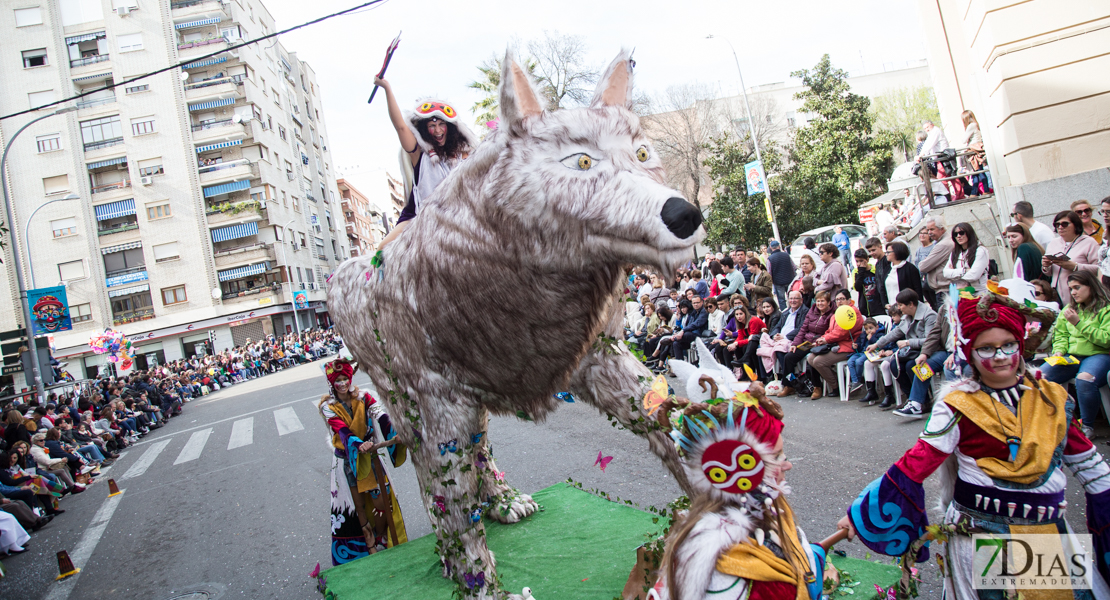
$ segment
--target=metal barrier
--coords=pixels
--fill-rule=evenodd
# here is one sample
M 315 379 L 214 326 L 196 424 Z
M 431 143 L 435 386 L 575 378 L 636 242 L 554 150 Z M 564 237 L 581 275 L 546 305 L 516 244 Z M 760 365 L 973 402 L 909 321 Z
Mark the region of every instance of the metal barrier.
M 78 396 L 87 396 L 90 391 L 95 387 L 96 379 L 82 379 L 79 380 L 59 382 L 44 388 L 48 395 L 51 392 L 62 394 L 68 394 L 72 392 L 76 392 Z M 11 404 L 15 399 L 27 399 L 34 398 L 36 394 L 35 389 L 31 389 L 19 393 L 0 396 L 0 408 L 5 408 Z
M 935 198 L 932 188 L 932 182 L 945 182 L 963 179 L 974 175 L 985 174 L 989 175 L 989 167 L 981 170 L 961 173 L 941 178 L 934 178 L 928 165 L 939 162 L 958 161 L 958 158 L 979 154 L 979 152 L 965 149 L 950 156 L 944 153 L 933 154 L 923 157 L 918 174 L 923 182 L 930 209 L 936 208 Z M 958 200 L 950 199 L 946 205 L 978 200 L 988 197 L 993 196 L 993 192 L 968 197 Z

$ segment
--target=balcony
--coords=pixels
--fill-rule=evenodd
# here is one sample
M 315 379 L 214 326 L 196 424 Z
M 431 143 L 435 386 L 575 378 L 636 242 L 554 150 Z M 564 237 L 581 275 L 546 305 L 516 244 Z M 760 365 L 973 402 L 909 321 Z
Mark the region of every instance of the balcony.
M 86 56 L 78 59 L 70 59 L 70 68 L 76 68 L 94 64 L 106 61 L 110 59 L 110 54 L 97 54 L 95 55 Z
M 240 265 L 275 260 L 273 246 L 265 243 L 255 243 L 238 247 L 220 250 L 214 253 L 215 264 L 218 269 L 223 269 Z
M 113 325 L 117 326 L 129 323 L 151 319 L 155 318 L 154 307 L 146 307 L 137 310 L 113 314 Z
M 172 17 L 175 22 L 181 22 L 195 20 L 203 18 L 214 18 L 218 16 L 224 17 L 228 16 L 224 9 L 222 4 L 217 0 L 184 0 L 180 1 L 175 1 L 170 3 L 172 13 Z
M 116 95 L 114 93 L 101 97 L 95 97 L 91 96 L 85 97 L 75 103 L 76 108 L 80 110 L 102 106 L 116 102 Z
M 206 219 L 209 226 L 246 222 L 264 217 L 263 208 L 259 202 L 250 200 L 239 202 L 227 202 L 210 206 L 206 211 Z
M 106 287 L 112 287 L 149 280 L 145 264 L 138 266 L 115 271 L 106 272 Z
M 246 129 L 242 123 L 237 123 L 231 118 L 222 120 L 210 121 L 191 125 L 193 141 L 197 143 L 217 141 L 223 141 L 242 138 L 246 137 Z
M 275 282 L 274 283 L 255 287 L 247 290 L 236 292 L 227 292 L 222 295 L 222 299 L 225 304 L 248 303 L 257 303 L 261 304 L 268 300 L 272 302 L 272 296 L 282 296 L 282 284 Z
M 94 197 L 104 193 L 104 196 L 100 196 L 94 199 L 98 202 L 103 201 L 114 195 L 113 192 L 123 191 L 125 194 L 131 192 L 125 192 L 133 186 L 130 178 L 122 181 L 100 185 L 96 185 L 92 187 L 91 191 Z
M 257 167 L 248 158 L 199 167 L 198 171 L 201 185 L 209 185 L 242 179 L 246 177 L 258 177 Z
M 234 97 L 241 98 L 243 94 L 243 75 L 219 77 L 185 84 L 185 98 L 189 103 L 215 99 L 222 99 Z
M 184 61 L 212 53 L 228 46 L 228 40 L 218 36 L 210 38 L 188 42 L 179 43 L 177 47 L 180 59 Z

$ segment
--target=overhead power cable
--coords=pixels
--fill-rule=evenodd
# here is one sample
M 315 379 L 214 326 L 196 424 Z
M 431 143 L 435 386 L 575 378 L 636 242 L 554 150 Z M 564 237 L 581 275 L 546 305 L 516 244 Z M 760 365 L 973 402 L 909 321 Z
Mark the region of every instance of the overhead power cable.
M 112 89 L 156 75 L 181 68 L 185 65 L 201 61 L 231 51 L 316 24 L 332 18 L 349 14 L 386 2 L 388 0 L 371 0 L 362 4 L 279 31 L 249 40 L 211 53 L 174 64 L 146 74 L 75 95 L 40 106 L 2 116 L 0 120 L 4 120 L 18 116 L 35 112 L 100 92 L 107 89 Z

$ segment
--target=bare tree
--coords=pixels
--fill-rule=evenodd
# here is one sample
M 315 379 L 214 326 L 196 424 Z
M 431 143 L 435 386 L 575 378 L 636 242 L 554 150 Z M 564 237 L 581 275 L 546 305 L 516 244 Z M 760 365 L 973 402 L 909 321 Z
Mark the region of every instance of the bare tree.
M 756 138 L 762 150 L 774 145 L 784 145 L 788 140 L 786 136 L 788 128 L 785 121 L 785 115 L 780 115 L 774 98 L 763 94 L 749 94 L 749 101 Z M 719 114 L 726 115 L 731 124 L 728 128 L 729 132 L 737 138 L 754 156 L 754 148 L 751 141 L 751 132 L 748 125 L 748 115 L 743 96 L 736 96 L 712 101 L 721 105 L 717 110 Z
M 556 110 L 570 106 L 586 104 L 592 96 L 593 86 L 600 74 L 598 69 L 592 67 L 586 63 L 586 45 L 582 36 L 570 35 L 563 35 L 556 31 L 552 32 L 544 31 L 544 39 L 528 41 L 527 48 L 536 64 L 535 73 L 537 83 L 548 99 L 548 110 Z
M 699 207 L 710 202 L 711 190 L 708 172 L 703 163 L 709 152 L 708 147 L 711 140 L 725 132 L 729 121 L 728 117 L 719 110 L 727 105 L 713 101 L 714 90 L 706 85 L 686 84 L 668 87 L 666 91 L 651 100 L 651 114 L 641 119 L 663 162 L 666 170 L 669 184 L 683 192 L 689 200 Z

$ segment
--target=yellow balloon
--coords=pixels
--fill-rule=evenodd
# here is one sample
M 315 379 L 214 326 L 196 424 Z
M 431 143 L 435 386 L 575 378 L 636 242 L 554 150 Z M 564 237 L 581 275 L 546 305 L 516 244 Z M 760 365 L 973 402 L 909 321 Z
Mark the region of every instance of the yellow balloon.
M 857 322 L 857 312 L 850 306 L 845 305 L 838 308 L 835 313 L 835 320 L 838 326 L 845 330 L 851 330 Z

